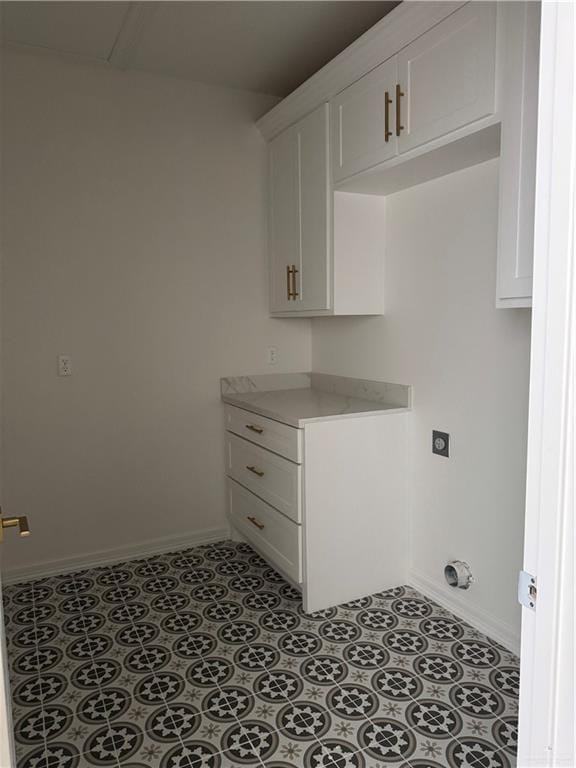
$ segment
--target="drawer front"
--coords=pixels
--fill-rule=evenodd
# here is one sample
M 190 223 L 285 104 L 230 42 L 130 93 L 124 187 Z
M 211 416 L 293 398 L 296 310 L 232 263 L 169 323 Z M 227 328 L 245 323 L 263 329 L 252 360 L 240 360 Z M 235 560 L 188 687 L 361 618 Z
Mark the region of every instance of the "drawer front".
M 233 526 L 252 543 L 269 562 L 298 584 L 302 582 L 301 546 L 302 528 L 289 520 L 256 496 L 232 480 L 228 480 L 229 508 L 229 518 Z
M 249 489 L 297 523 L 301 523 L 301 467 L 294 463 L 228 432 L 227 439 L 228 475 Z
M 257 415 L 233 406 L 225 406 L 226 429 L 252 442 L 262 446 L 295 462 L 302 463 L 302 430 Z

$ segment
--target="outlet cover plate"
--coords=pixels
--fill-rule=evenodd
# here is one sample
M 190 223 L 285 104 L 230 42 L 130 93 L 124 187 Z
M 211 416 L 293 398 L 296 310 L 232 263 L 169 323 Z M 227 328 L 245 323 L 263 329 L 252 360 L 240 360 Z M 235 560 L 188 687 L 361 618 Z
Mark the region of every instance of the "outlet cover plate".
M 432 453 L 449 458 L 449 433 L 442 432 L 437 430 L 433 430 L 432 437 Z

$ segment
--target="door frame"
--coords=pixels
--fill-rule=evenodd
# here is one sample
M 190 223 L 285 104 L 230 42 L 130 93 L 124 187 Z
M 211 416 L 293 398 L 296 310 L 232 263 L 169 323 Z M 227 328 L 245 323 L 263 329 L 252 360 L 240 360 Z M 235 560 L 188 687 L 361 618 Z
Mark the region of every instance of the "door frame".
M 535 222 L 534 277 L 528 443 L 524 569 L 536 577 L 537 593 L 535 611 L 524 607 L 522 619 L 518 768 L 553 766 L 572 768 L 576 763 L 574 740 L 574 437 L 576 284 L 575 279 L 576 123 L 576 3 L 545 0 L 542 4 Z

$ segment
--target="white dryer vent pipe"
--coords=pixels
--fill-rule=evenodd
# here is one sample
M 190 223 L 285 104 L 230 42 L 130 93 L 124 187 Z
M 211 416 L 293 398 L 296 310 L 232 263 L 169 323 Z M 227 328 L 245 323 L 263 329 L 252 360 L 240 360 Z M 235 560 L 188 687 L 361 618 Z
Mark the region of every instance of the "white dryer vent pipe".
M 450 586 L 462 589 L 468 589 L 474 580 L 470 567 L 465 561 L 453 560 L 446 565 L 444 571 L 445 579 Z

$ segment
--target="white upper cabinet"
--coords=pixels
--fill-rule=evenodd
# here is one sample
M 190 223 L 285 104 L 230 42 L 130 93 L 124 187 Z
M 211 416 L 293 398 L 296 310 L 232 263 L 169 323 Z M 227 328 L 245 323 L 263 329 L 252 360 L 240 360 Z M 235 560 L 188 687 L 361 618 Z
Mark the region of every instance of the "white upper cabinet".
M 333 151 L 333 168 L 335 181 L 382 162 L 396 155 L 398 150 L 393 111 L 393 102 L 397 81 L 397 57 L 382 64 L 338 95 L 332 102 L 334 146 Z
M 269 151 L 270 186 L 269 190 L 270 204 L 269 234 L 271 265 L 271 305 L 273 310 L 284 311 L 294 308 L 291 298 L 291 274 L 292 264 L 300 264 L 299 223 L 299 203 L 298 194 L 299 186 L 297 141 L 291 131 L 285 131 L 270 144 Z
M 383 254 L 386 195 L 499 156 L 498 229 L 496 303 L 498 307 L 531 307 L 540 11 L 540 2 L 488 2 L 438 3 L 401 3 L 393 12 L 259 121 L 271 145 L 272 211 L 271 218 L 272 282 L 272 313 L 278 316 L 337 314 L 381 314 L 383 310 Z M 295 125 L 291 124 L 305 104 L 310 110 L 320 97 L 326 102 Z
M 330 180 L 329 137 L 329 104 L 323 104 L 297 126 L 299 191 L 300 239 L 300 263 L 299 272 L 293 276 L 293 284 L 295 288 L 294 303 L 300 311 L 328 309 L 330 305 L 329 286 L 332 206 L 332 194 Z
M 395 129 L 398 134 L 398 151 L 402 153 L 452 132 L 495 112 L 496 14 L 496 4 L 489 2 L 473 2 L 466 5 L 398 53 L 398 90 L 395 94 L 395 109 L 398 119 Z
M 331 215 L 328 146 L 328 104 L 323 104 L 301 121 L 285 131 L 272 141 L 269 148 L 270 176 L 270 205 L 269 232 L 271 275 L 271 312 L 296 312 L 329 309 L 329 260 L 330 238 L 329 231 Z
M 329 104 L 323 104 L 302 120 L 287 129 L 270 143 L 270 197 L 269 238 L 271 285 L 271 314 L 276 316 L 355 315 L 383 314 L 384 289 L 383 269 L 384 219 L 384 200 L 373 196 L 334 193 L 331 181 L 329 147 Z
M 496 305 L 501 308 L 529 307 L 532 303 L 535 194 L 538 100 L 540 4 L 533 2 L 506 2 L 499 8 L 501 28 L 507 43 L 501 58 L 501 87 L 506 96 L 501 105 L 502 119 L 499 188 L 498 249 Z
M 494 113 L 495 109 L 496 11 L 495 3 L 468 3 L 401 51 L 351 85 L 332 99 L 335 142 L 333 157 L 334 181 L 338 182 L 442 137 Z

